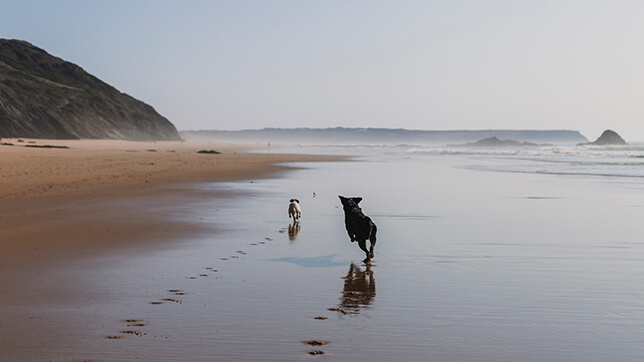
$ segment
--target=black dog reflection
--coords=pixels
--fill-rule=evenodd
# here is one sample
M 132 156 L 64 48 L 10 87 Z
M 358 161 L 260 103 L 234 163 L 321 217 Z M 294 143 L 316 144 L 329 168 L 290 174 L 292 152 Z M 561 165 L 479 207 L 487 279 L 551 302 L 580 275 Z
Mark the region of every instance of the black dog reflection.
M 289 224 L 288 229 L 288 233 L 289 239 L 292 243 L 298 240 L 301 229 L 300 223 L 296 221 L 293 224 Z
M 367 265 L 364 271 L 359 267 L 352 263 L 346 277 L 343 277 L 344 281 L 344 286 L 339 308 L 347 314 L 359 314 L 361 309 L 369 306 L 372 302 L 376 294 L 376 286 L 373 272 L 370 265 Z

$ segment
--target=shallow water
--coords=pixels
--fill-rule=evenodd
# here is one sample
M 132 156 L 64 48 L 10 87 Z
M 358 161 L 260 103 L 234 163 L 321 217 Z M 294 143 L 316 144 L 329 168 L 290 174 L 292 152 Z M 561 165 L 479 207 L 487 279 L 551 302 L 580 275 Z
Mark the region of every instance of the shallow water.
M 327 360 L 538 361 L 632 361 L 644 359 L 644 228 L 640 220 L 644 205 L 644 182 L 637 178 L 541 174 L 533 172 L 502 172 L 504 163 L 521 161 L 488 155 L 368 151 L 372 154 L 355 162 L 306 164 L 304 169 L 288 172 L 285 178 L 222 184 L 205 184 L 190 186 L 205 189 L 236 191 L 230 199 L 194 201 L 169 216 L 224 227 L 226 231 L 178 242 L 164 251 L 92 260 L 97 270 L 86 284 L 113 283 L 102 287 L 120 291 L 121 299 L 98 299 L 94 305 L 74 307 L 74 313 L 101 313 L 89 336 L 78 330 L 82 348 L 67 347 L 65 356 L 74 359 L 122 360 L 306 360 L 317 357 Z M 364 253 L 347 237 L 338 195 L 363 197 L 362 209 L 379 226 L 374 266 L 363 266 Z M 288 199 L 300 198 L 303 216 L 298 228 L 287 217 Z M 302 342 L 312 340 L 329 342 L 322 346 L 310 346 Z M 325 352 L 323 356 L 308 355 L 313 349 Z M 70 306 L 59 306 L 61 314 Z

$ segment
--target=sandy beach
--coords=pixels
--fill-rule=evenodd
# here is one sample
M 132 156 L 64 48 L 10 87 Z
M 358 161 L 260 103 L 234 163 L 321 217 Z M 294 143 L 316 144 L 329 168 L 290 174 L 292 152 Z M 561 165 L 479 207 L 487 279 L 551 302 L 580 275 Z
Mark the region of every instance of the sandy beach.
M 4 320 L 0 329 L 0 360 L 29 360 L 47 358 L 53 343 L 60 343 L 61 335 L 54 330 L 67 334 L 66 319 L 43 318 L 49 305 L 58 303 L 80 305 L 90 303 L 92 296 L 77 287 L 88 271 L 83 269 L 62 276 L 55 273 L 60 267 L 94 257 L 135 250 L 149 253 L 162 246 L 164 241 L 180 239 L 206 232 L 213 232 L 212 224 L 201 228 L 192 223 L 182 222 L 166 218 L 170 209 L 187 200 L 226 198 L 226 192 L 200 192 L 176 186 L 190 183 L 250 180 L 269 177 L 290 168 L 285 163 L 339 160 L 339 157 L 266 153 L 243 153 L 256 146 L 203 142 L 139 142 L 100 140 L 57 140 L 3 139 L 0 149 L 0 283 L 4 292 L 0 297 Z M 197 153 L 202 150 L 216 150 L 222 154 Z M 81 319 L 73 323 L 88 323 Z
M 71 148 L 22 149 L 29 140 L 13 146 L 1 146 L 4 196 L 2 200 L 0 257 L 1 361 L 348 361 L 377 360 L 432 361 L 640 361 L 644 355 L 642 344 L 644 315 L 641 265 L 644 258 L 640 221 L 643 202 L 640 148 L 595 151 L 575 147 L 520 150 L 471 149 L 468 153 L 410 147 L 301 148 L 255 149 L 222 144 L 36 141 L 40 144 L 65 145 Z M 364 253 L 348 239 L 338 195 L 363 197 L 360 207 L 379 227 L 373 265 L 363 265 Z M 304 214 L 297 225 L 287 217 L 288 199 L 298 197 Z M 353 162 L 337 162 L 342 157 L 301 155 L 305 153 L 353 154 Z M 215 149 L 223 154 L 196 154 L 201 149 Z
M 3 259 L 14 260 L 20 255 L 28 256 L 25 250 L 54 248 L 60 251 L 65 241 L 82 240 L 82 248 L 90 248 L 93 241 L 100 240 L 107 231 L 121 233 L 117 239 L 131 239 L 142 233 L 149 233 L 150 225 L 158 220 L 159 215 L 147 207 L 143 212 L 134 205 L 118 212 L 111 210 L 92 210 L 93 201 L 114 198 L 128 198 L 177 194 L 184 191 L 166 186 L 182 183 L 218 182 L 266 177 L 289 168 L 284 163 L 338 160 L 338 157 L 326 156 L 258 153 L 241 153 L 257 146 L 203 142 L 137 142 L 106 140 L 21 140 L 3 139 L 4 143 L 14 144 L 0 146 L 1 161 L 0 168 L 0 223 L 1 227 L 0 248 Z M 95 213 L 97 225 L 93 226 L 85 220 Z M 220 154 L 197 153 L 202 150 L 222 152 Z M 174 228 L 166 226 L 164 233 L 171 233 Z M 123 220 L 127 220 L 128 228 L 122 228 Z M 59 238 L 58 233 L 64 233 L 67 237 Z M 114 235 L 104 235 L 108 239 L 113 239 Z M 49 242 L 54 237 L 57 242 Z

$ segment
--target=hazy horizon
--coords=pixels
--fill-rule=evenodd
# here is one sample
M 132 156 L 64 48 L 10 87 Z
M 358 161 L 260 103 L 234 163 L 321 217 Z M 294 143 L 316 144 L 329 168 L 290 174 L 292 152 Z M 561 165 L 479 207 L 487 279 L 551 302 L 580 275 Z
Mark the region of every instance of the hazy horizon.
M 639 105 L 644 91 L 643 51 L 639 45 L 644 37 L 644 3 L 624 0 L 612 2 L 596 1 L 377 1 L 327 2 L 271 1 L 190 1 L 86 2 L 70 1 L 0 1 L 0 37 L 25 40 L 58 57 L 73 62 L 123 92 L 149 104 L 181 130 L 213 129 L 234 130 L 272 128 L 401 128 L 415 130 L 515 129 L 520 130 L 570 129 L 579 131 L 590 140 L 597 139 L 605 129 L 612 129 L 630 142 L 644 139 L 644 108 Z

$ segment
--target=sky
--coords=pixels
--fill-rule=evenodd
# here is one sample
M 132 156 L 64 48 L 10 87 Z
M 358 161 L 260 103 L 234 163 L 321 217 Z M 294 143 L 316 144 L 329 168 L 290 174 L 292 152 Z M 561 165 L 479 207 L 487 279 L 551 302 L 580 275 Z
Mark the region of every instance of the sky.
M 218 1 L 112 0 L 108 1 L 62 0 L 52 1 L 0 0 L 0 38 L 25 40 L 58 57 L 74 63 L 123 92 L 150 104 L 180 130 L 217 129 L 230 130 L 272 127 L 366 127 L 435 130 L 482 129 L 574 129 L 593 141 L 606 129 L 613 129 L 629 142 L 644 139 L 644 1 L 548 0 L 423 0 L 222 0 Z

